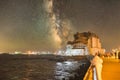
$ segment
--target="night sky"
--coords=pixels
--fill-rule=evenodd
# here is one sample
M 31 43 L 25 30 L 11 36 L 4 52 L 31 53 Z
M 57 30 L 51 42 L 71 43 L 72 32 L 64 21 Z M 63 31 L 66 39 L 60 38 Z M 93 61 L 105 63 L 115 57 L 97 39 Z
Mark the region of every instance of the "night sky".
M 7 51 L 13 51 L 17 50 L 21 51 L 32 50 L 56 50 L 56 48 L 57 48 L 49 30 L 50 30 L 50 27 L 47 26 L 48 17 L 46 12 L 44 8 L 44 5 L 43 0 L 0 0 L 0 52 Z M 102 47 L 108 50 L 115 48 L 120 46 L 120 30 L 120 0 L 56 0 L 55 1 L 58 5 L 60 1 L 62 1 L 62 6 L 58 9 L 61 9 L 57 11 L 61 11 L 59 15 L 61 16 L 61 19 L 64 19 L 63 18 L 70 22 L 71 30 L 72 28 L 73 33 L 78 32 L 85 32 L 89 31 L 93 32 L 97 34 L 101 40 L 102 44 Z

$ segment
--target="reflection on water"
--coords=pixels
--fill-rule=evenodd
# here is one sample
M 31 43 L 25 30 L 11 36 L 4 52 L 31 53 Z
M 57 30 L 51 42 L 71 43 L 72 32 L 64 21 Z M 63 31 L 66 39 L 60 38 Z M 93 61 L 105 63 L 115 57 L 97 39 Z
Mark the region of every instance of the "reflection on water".
M 58 80 L 82 80 L 82 78 L 81 74 L 84 74 L 86 72 L 82 73 L 84 68 L 85 68 L 85 64 L 87 63 L 84 62 L 71 60 L 69 61 L 60 62 L 56 63 L 55 79 Z
M 82 80 L 85 73 L 89 65 L 90 64 L 85 62 L 87 61 L 79 60 L 81 61 L 69 60 L 66 59 L 66 62 L 65 60 L 61 60 L 61 58 L 59 57 L 56 58 L 55 56 L 49 57 L 51 56 L 43 58 L 42 56 L 38 58 L 28 58 L 26 55 L 24 59 L 24 56 L 17 58 L 13 58 L 18 56 L 11 57 L 12 58 L 8 59 L 10 56 L 9 55 L 7 59 L 6 55 L 5 57 L 1 56 L 0 59 L 0 80 Z M 88 65 L 86 65 L 87 63 Z

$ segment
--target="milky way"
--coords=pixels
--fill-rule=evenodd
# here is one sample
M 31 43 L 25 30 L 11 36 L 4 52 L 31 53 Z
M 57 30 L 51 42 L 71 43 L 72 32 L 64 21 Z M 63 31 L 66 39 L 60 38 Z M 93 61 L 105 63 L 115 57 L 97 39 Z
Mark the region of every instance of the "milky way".
M 120 1 L 118 0 L 53 0 L 53 7 L 52 14 L 53 12 L 55 16 L 60 16 L 56 18 L 58 22 L 54 22 L 58 24 L 60 19 L 60 23 L 59 25 L 63 28 L 61 29 L 57 28 L 56 26 L 56 30 L 54 26 L 49 25 L 49 21 L 50 17 L 49 18 L 48 13 L 47 11 L 46 13 L 44 0 L 0 0 L 0 51 L 11 51 L 20 50 L 24 51 L 29 50 L 52 50 L 54 51 L 59 49 L 57 48 L 63 47 L 60 45 L 66 44 L 66 40 L 71 39 L 70 36 L 72 36 L 75 32 L 79 32 L 90 31 L 95 33 L 100 37 L 102 44 L 102 46 L 108 50 L 112 48 L 119 47 L 120 42 L 120 36 L 119 38 L 120 30 L 119 32 L 120 26 L 120 9 Z M 60 38 L 61 41 L 59 45 L 55 39 L 54 29 L 56 33 L 56 35 Z M 59 33 L 57 33 L 59 30 L 63 30 Z M 69 39 L 68 38 L 68 34 L 70 33 Z M 60 34 L 63 36 L 58 36 L 58 34 Z

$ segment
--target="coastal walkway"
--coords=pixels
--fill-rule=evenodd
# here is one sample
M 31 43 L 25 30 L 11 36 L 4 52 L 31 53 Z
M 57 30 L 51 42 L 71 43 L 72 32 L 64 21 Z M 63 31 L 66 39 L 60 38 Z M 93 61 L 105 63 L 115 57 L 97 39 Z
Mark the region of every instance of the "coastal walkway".
M 120 60 L 119 59 L 109 58 L 104 58 L 103 61 L 102 75 L 102 80 L 120 80 Z M 94 71 L 92 67 L 90 66 L 83 80 L 97 80 L 93 78 L 97 75 L 94 75 Z
M 105 80 L 120 80 L 120 60 L 118 59 L 108 58 L 104 58 L 103 60 L 103 64 L 102 75 L 102 79 Z

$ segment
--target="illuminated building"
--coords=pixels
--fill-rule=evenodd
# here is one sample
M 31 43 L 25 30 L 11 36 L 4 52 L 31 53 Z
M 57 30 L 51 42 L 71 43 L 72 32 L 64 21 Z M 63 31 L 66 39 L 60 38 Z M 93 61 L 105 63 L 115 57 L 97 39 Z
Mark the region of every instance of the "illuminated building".
M 70 48 L 67 48 L 66 53 L 66 54 L 73 55 L 84 55 L 93 54 L 93 56 L 96 52 L 97 53 L 103 54 L 105 51 L 105 49 L 102 49 L 100 40 L 98 36 L 94 33 L 89 32 L 85 32 L 81 33 L 77 32 L 78 33 L 74 34 L 74 40 L 72 41 L 68 41 L 68 47 Z

